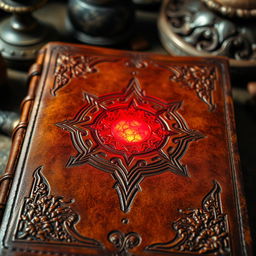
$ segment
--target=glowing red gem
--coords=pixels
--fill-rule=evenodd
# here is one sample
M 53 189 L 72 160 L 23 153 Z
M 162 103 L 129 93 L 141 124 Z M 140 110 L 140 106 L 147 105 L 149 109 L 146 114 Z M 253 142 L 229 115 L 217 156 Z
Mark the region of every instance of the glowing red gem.
M 150 135 L 151 131 L 149 126 L 142 120 L 140 120 L 135 117 L 131 119 L 126 118 L 126 119 L 119 120 L 115 123 L 112 125 L 111 130 L 113 135 L 116 139 L 121 141 L 124 143 L 136 143 L 141 142 L 147 139 Z
M 137 109 L 133 107 L 129 107 L 128 109 L 122 108 L 118 109 L 114 109 L 105 111 L 97 121 L 96 125 L 94 127 L 98 138 L 102 145 L 121 152 L 127 156 L 142 153 L 146 153 L 156 149 L 162 144 L 165 138 L 169 132 L 166 130 L 164 125 L 160 118 L 151 112 L 140 109 Z

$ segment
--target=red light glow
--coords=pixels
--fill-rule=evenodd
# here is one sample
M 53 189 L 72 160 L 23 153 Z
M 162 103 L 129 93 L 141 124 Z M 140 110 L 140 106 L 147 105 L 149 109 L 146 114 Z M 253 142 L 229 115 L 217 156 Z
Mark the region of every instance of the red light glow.
M 112 133 L 115 138 L 124 142 L 125 143 L 137 143 L 145 140 L 149 137 L 151 132 L 149 127 L 144 121 L 138 120 L 135 118 L 131 119 L 121 120 L 118 121 L 114 124 L 113 125 L 111 129 Z
M 130 155 L 149 152 L 159 147 L 164 140 L 166 135 L 169 134 L 164 128 L 162 121 L 154 114 L 150 112 L 140 109 L 136 109 L 132 106 L 127 109 L 118 109 L 106 111 L 98 120 L 94 127 L 97 133 L 97 136 L 103 145 L 122 152 L 126 155 Z

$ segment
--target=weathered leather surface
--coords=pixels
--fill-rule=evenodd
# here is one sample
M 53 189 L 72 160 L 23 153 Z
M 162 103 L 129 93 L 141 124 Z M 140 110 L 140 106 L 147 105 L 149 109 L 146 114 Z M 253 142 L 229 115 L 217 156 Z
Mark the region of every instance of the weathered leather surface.
M 43 49 L 31 71 L 30 92 L 24 103 L 22 118 L 29 121 L 24 140 L 24 121 L 14 136 L 14 145 L 7 170 L 7 176 L 15 174 L 0 232 L 2 253 L 8 255 L 183 255 L 251 255 L 251 242 L 246 217 L 246 208 L 240 181 L 239 158 L 237 147 L 227 61 L 222 58 L 169 57 L 58 43 L 50 43 Z M 141 142 L 123 144 L 113 132 L 113 124 L 126 119 L 141 120 L 147 131 Z M 2 206 L 7 200 L 8 189 L 2 189 Z

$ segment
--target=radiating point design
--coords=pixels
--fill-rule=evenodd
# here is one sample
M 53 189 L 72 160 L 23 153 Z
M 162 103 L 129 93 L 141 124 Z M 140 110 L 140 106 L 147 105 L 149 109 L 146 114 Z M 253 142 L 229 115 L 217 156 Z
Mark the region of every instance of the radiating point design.
M 128 212 L 137 193 L 141 189 L 140 185 L 144 178 L 148 176 L 156 175 L 166 171 L 174 173 L 178 175 L 188 176 L 187 167 L 181 163 L 181 159 L 185 154 L 191 142 L 203 138 L 203 136 L 200 132 L 190 129 L 183 118 L 177 111 L 183 103 L 179 101 L 166 102 L 154 97 L 146 96 L 145 91 L 142 90 L 137 78 L 133 78 L 125 89 L 121 92 L 106 95 L 98 97 L 85 92 L 86 104 L 81 109 L 72 119 L 57 123 L 56 125 L 69 132 L 72 144 L 78 153 L 74 156 L 71 156 L 67 163 L 67 167 L 88 164 L 110 174 L 116 182 L 114 186 L 118 194 L 120 202 L 121 211 Z

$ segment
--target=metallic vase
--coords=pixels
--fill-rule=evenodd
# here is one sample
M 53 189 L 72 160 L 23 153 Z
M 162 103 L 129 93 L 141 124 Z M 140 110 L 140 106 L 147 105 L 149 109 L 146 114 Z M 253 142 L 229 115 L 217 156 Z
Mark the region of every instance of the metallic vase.
M 120 1 L 118 0 L 70 0 L 68 7 L 68 28 L 72 35 L 79 41 L 85 43 L 99 45 L 112 45 L 121 43 L 128 39 L 132 32 L 133 23 L 134 17 L 134 9 L 131 1 L 125 0 Z
M 47 0 L 0 0 L 0 8 L 5 11 L 12 13 L 11 17 L 4 20 L 0 25 L 0 50 L 4 59 L 6 60 L 9 65 L 15 68 L 25 68 L 29 66 L 35 59 L 37 55 L 38 50 L 48 41 L 52 39 L 52 36 L 56 34 L 52 28 L 47 25 L 41 23 L 33 17 L 32 12 L 46 4 Z

